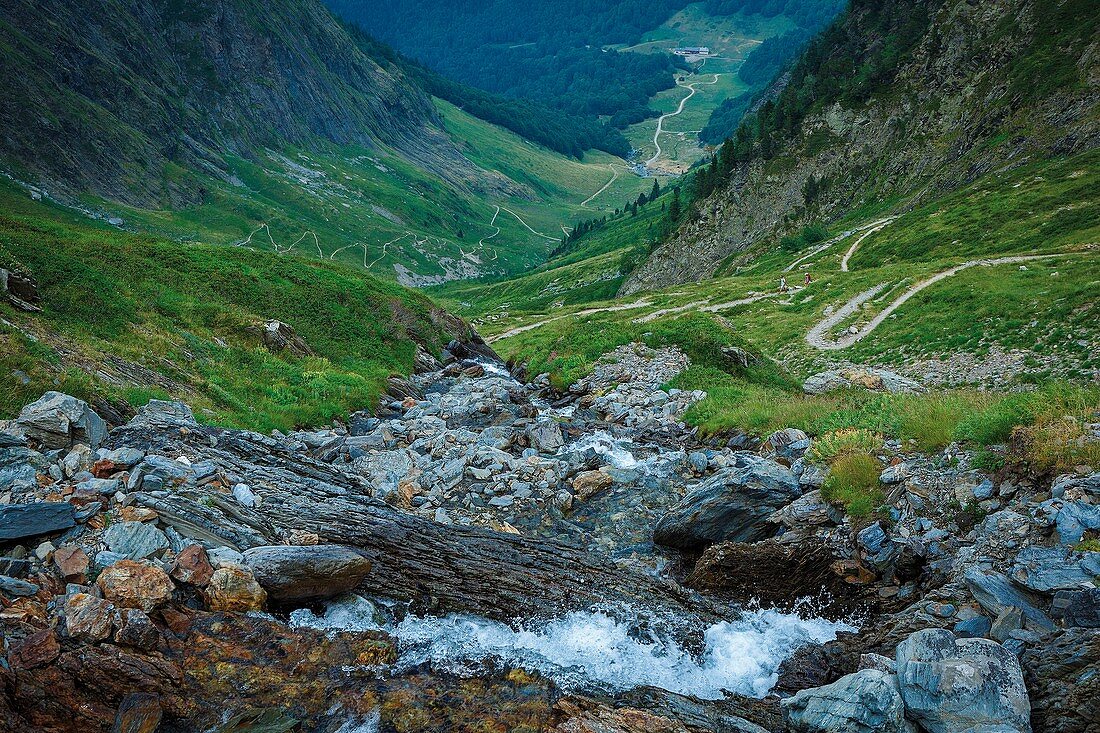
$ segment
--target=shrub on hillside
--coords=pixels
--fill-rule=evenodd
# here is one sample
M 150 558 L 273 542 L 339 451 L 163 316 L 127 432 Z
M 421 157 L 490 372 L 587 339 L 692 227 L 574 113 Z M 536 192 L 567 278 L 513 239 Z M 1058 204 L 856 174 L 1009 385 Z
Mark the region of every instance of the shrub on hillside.
M 879 481 L 881 468 L 877 460 L 871 455 L 855 453 L 838 457 L 833 463 L 828 476 L 822 487 L 822 497 L 828 502 L 842 506 L 848 515 L 858 520 L 871 516 L 886 500 Z

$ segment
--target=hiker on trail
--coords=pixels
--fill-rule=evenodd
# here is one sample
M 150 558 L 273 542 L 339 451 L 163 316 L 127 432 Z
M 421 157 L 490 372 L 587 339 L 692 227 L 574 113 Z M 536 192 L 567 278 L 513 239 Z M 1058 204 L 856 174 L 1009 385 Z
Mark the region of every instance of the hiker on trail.
M 785 276 L 781 276 L 779 291 L 782 292 L 788 292 L 788 285 Z
M 807 286 L 811 284 L 812 282 L 812 278 L 810 273 L 806 271 L 804 285 Z

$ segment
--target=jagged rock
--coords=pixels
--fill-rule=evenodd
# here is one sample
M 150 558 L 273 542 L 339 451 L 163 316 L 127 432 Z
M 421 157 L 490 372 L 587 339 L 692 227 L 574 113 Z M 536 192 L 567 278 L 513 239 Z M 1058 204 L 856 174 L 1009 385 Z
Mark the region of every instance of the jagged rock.
M 296 356 L 312 356 L 316 354 L 311 348 L 297 333 L 289 324 L 276 320 L 270 320 L 265 323 L 260 331 L 260 336 L 264 346 L 273 353 L 278 353 L 285 350 Z
M 820 491 L 814 490 L 804 494 L 776 512 L 767 519 L 771 522 L 779 524 L 788 529 L 797 530 L 821 526 L 838 525 L 843 519 L 843 512 L 822 499 Z
M 828 733 L 836 731 L 859 733 L 901 733 L 911 730 L 905 719 L 904 706 L 895 676 L 872 669 L 865 669 L 844 677 L 829 685 L 800 691 L 781 702 L 784 719 L 789 729 L 797 733 Z
M 0 592 L 12 597 L 25 597 L 35 595 L 39 590 L 39 586 L 28 581 L 11 577 L 4 575 L 0 575 Z
M 49 449 L 66 449 L 80 443 L 85 444 L 93 450 L 97 449 L 107 437 L 107 425 L 89 406 L 86 402 L 58 392 L 52 391 L 46 393 L 38 400 L 24 407 L 16 421 L 16 425 L 23 430 L 26 436 Z
M 613 479 L 607 472 L 597 470 L 578 473 L 573 479 L 573 492 L 576 499 L 580 501 L 586 501 L 607 489 L 613 484 Z
M 1068 599 L 1063 612 L 1063 619 L 1067 627 L 1100 628 L 1100 588 L 1090 588 L 1072 593 Z
M 902 483 L 909 476 L 909 466 L 904 462 L 900 462 L 893 465 L 889 466 L 881 472 L 879 479 L 883 484 L 892 485 Z
M 802 457 L 810 447 L 811 441 L 809 437 L 804 431 L 794 428 L 788 428 L 772 432 L 760 447 L 760 451 L 765 457 L 783 459 L 792 462 Z
M 1093 733 L 1100 718 L 1100 630 L 1073 628 L 1064 631 L 1039 646 L 1027 649 L 1021 657 L 1027 687 L 1030 693 L 1032 712 L 1031 722 L 1038 733 Z
M 29 670 L 48 664 L 58 657 L 60 650 L 60 645 L 53 629 L 44 629 L 31 634 L 22 640 L 11 644 L 8 658 L 12 668 L 16 670 Z
M 163 531 L 150 524 L 129 521 L 113 524 L 104 532 L 104 537 L 111 552 L 124 556 L 132 560 L 144 560 L 169 547 L 169 542 Z
M 37 475 L 47 470 L 48 462 L 42 454 L 29 448 L 24 437 L 0 431 L 0 492 L 15 489 L 23 490 L 37 487 Z
M 1048 593 L 1063 589 L 1077 589 L 1091 585 L 1096 575 L 1084 569 L 1081 555 L 1063 547 L 1047 548 L 1033 545 L 1026 548 L 1017 555 L 1012 570 L 1012 579 L 1024 587 L 1037 592 Z
M 283 603 L 323 600 L 354 589 L 370 571 L 371 563 L 353 548 L 339 545 L 316 545 L 312 546 L 272 546 L 252 548 L 244 552 L 244 561 L 271 601 Z
M 117 562 L 103 570 L 96 582 L 105 597 L 116 605 L 125 608 L 137 608 L 149 613 L 172 598 L 174 588 L 172 582 L 166 573 L 158 567 L 149 563 L 126 559 Z
M 900 393 L 925 392 L 925 388 L 918 383 L 888 370 L 867 367 L 849 368 L 824 371 L 811 376 L 803 383 L 804 393 L 815 395 L 848 388 L 855 388 L 878 392 Z
M 38 288 L 38 284 L 34 277 L 27 273 L 8 269 L 0 268 L 0 293 L 15 307 L 28 312 L 40 312 L 42 309 L 40 305 L 42 298 Z
M 700 549 L 716 542 L 750 542 L 764 539 L 774 533 L 775 525 L 768 521 L 773 512 L 801 495 L 798 482 L 790 470 L 772 461 L 746 453 L 736 454 L 734 465 L 720 470 L 704 481 L 661 519 L 654 532 L 654 541 L 662 545 L 689 550 Z
M 160 725 L 164 712 L 157 695 L 149 693 L 130 693 L 124 697 L 118 711 L 110 733 L 156 733 Z
M 91 642 L 97 642 L 107 639 L 111 634 L 113 626 L 111 605 L 106 601 L 84 593 L 79 593 L 71 596 L 66 601 L 64 611 L 65 624 L 69 636 Z
M 565 444 L 560 425 L 555 420 L 543 420 L 528 427 L 526 433 L 532 447 L 542 453 L 553 453 Z
M 198 587 L 204 587 L 209 581 L 214 571 L 208 559 L 207 554 L 203 547 L 196 544 L 192 544 L 183 549 L 176 557 L 170 570 L 170 576 L 178 581 Z
M 838 616 L 852 611 L 861 605 L 868 595 L 862 587 L 846 583 L 842 574 L 838 573 L 835 566 L 836 557 L 830 548 L 815 538 L 809 537 L 798 543 L 788 544 L 772 539 L 751 543 L 719 543 L 705 549 L 684 583 L 689 587 L 710 593 L 719 593 L 738 602 L 758 601 L 766 606 L 788 607 L 799 599 L 810 597 L 819 598 L 821 605 L 820 612 Z
M 1014 654 L 995 642 L 984 639 L 955 639 L 951 632 L 941 629 L 926 629 L 915 633 L 897 646 L 896 657 L 899 682 L 907 716 L 918 723 L 928 733 L 961 733 L 965 731 L 992 730 L 1030 732 L 1030 704 L 1019 660 Z
M 78 546 L 73 545 L 62 547 L 55 551 L 53 561 L 64 579 L 69 582 L 81 583 L 89 568 L 90 560 L 82 548 Z
M 267 599 L 267 594 L 249 571 L 238 567 L 223 567 L 214 571 L 207 585 L 203 590 L 203 595 L 209 609 L 215 611 L 243 612 L 263 609 Z
M 965 583 L 980 605 L 994 616 L 1001 614 L 1006 608 L 1015 607 L 1020 609 L 1029 626 L 1038 631 L 1053 631 L 1055 627 L 1051 619 L 1037 605 L 1036 600 L 1014 587 L 1007 576 L 992 570 L 972 568 L 964 574 Z
M 67 529 L 76 525 L 73 507 L 66 502 L 36 502 L 27 504 L 16 504 L 0 505 L 0 541 L 22 540 Z

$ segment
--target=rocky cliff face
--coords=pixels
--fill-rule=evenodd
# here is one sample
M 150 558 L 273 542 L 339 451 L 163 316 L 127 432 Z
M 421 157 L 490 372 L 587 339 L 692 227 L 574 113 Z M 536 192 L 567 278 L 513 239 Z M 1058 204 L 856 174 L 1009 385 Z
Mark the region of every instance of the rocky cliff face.
M 1097 103 L 1100 89 L 1095 11 L 1073 0 L 1051 4 L 1025 0 L 999 2 L 900 0 L 877 4 L 858 0 L 826 37 L 819 68 L 797 68 L 791 86 L 798 86 L 799 76 L 837 74 L 837 69 L 854 68 L 857 73 L 883 66 L 893 70 L 859 102 L 847 95 L 815 100 L 808 114 L 765 155 L 758 146 L 751 157 L 733 170 L 729 185 L 704 201 L 698 212 L 623 283 L 622 295 L 708 277 L 752 247 L 808 223 L 834 220 L 856 208 L 898 196 L 907 207 L 997 170 L 1054 155 L 1086 150 L 1100 143 Z M 922 13 L 929 18 L 913 47 L 899 55 L 893 48 L 895 28 L 911 27 Z
M 185 174 L 189 168 L 227 178 L 225 156 L 249 157 L 252 150 L 289 145 L 307 147 L 320 143 L 392 146 L 436 172 L 461 172 L 470 166 L 435 125 L 439 121 L 428 97 L 394 66 L 367 57 L 319 2 L 224 0 L 178 1 L 84 0 L 47 4 L 17 0 L 0 5 L 0 60 L 6 92 L 0 106 L 0 156 L 17 176 L 48 188 L 51 194 L 89 193 L 141 206 L 169 206 L 201 202 L 203 190 Z

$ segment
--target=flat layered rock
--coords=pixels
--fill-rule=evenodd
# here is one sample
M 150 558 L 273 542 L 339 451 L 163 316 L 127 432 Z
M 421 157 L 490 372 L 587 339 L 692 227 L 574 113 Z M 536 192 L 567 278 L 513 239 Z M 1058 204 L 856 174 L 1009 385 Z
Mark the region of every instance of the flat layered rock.
M 370 561 L 354 548 L 340 545 L 316 545 L 312 546 L 268 546 L 252 548 L 244 552 L 244 560 L 272 602 L 281 603 L 310 601 L 326 599 L 354 589 L 366 576 L 372 567 Z

